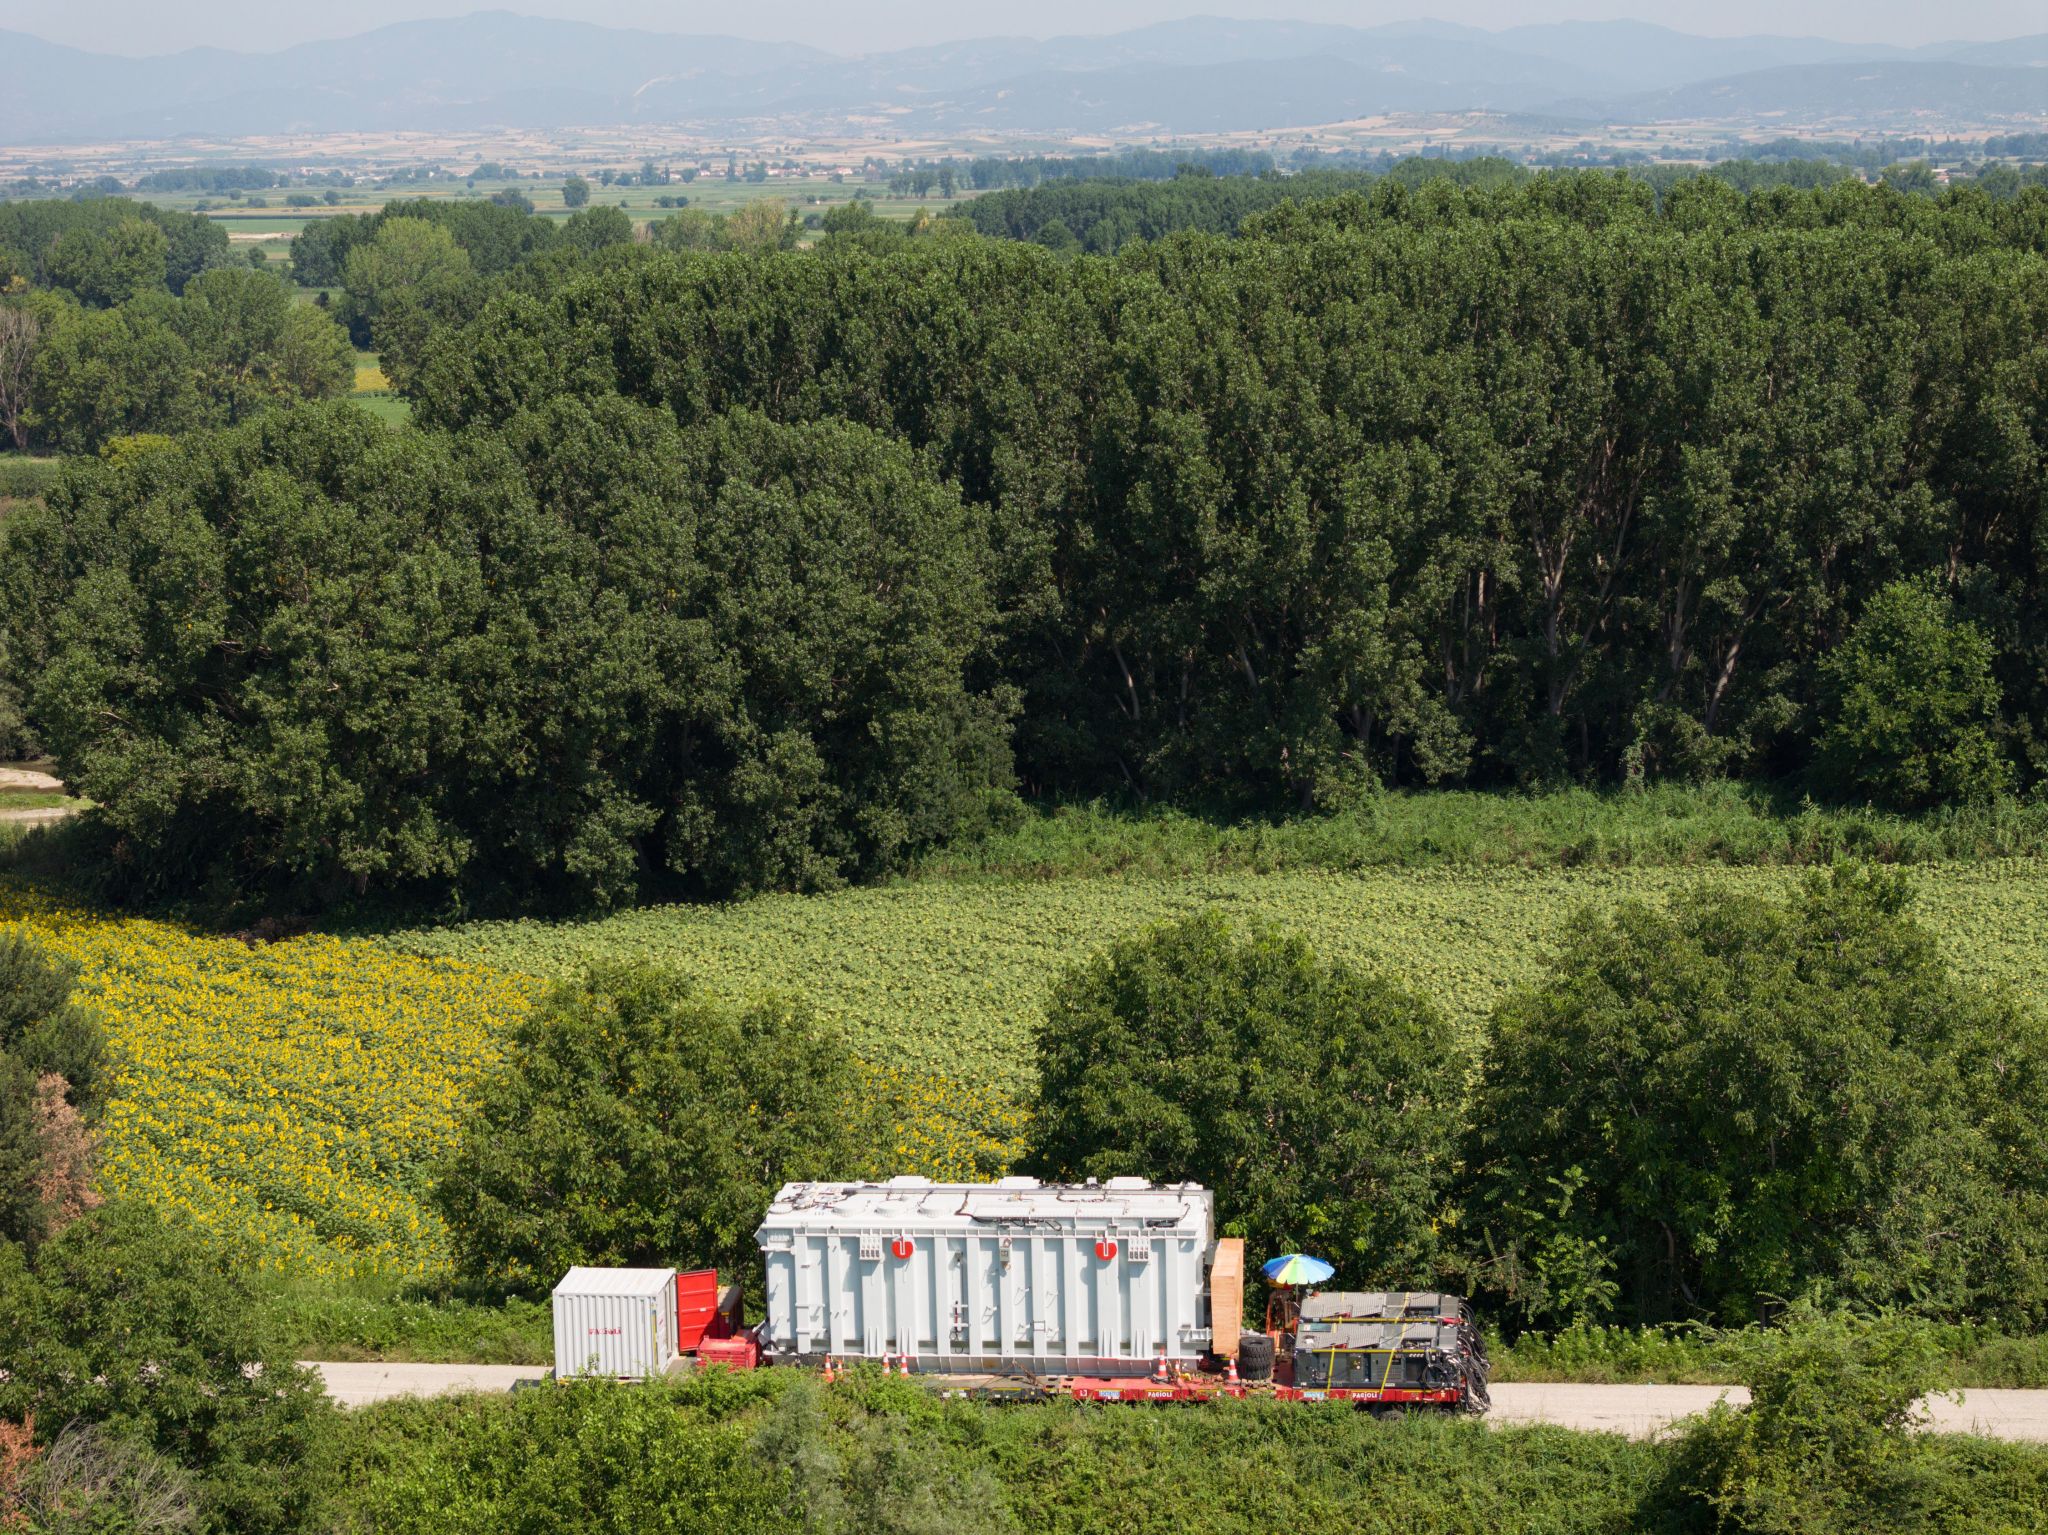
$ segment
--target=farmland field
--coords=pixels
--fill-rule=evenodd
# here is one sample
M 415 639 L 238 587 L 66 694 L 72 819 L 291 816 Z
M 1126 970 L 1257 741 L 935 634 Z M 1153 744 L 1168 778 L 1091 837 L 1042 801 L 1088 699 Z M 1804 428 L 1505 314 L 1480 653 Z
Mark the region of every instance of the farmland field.
M 674 968 L 713 990 L 740 996 L 766 987 L 808 996 L 865 1054 L 911 1067 L 970 1073 L 1014 1090 L 1029 1085 L 1027 1033 L 1048 984 L 1066 964 L 1126 932 L 1208 906 L 1303 934 L 1322 953 L 1388 973 L 1436 998 L 1461 1030 L 1474 1031 L 1502 992 L 1535 975 L 1547 944 L 1577 907 L 1635 896 L 1656 900 L 1693 887 L 1784 892 L 1802 876 L 1786 869 L 1648 867 L 1610 870 L 1388 871 L 1225 875 L 1184 879 L 1104 878 L 1003 883 L 930 881 L 811 897 L 775 896 L 723 908 L 647 908 L 584 924 L 488 923 L 392 935 L 385 943 L 407 955 L 457 958 L 539 975 L 563 974 L 598 958 L 642 959 Z M 1919 911 L 1966 975 L 2041 995 L 2041 958 L 2048 950 L 2048 863 L 2014 861 L 1931 867 L 1915 874 Z
M 828 177 L 792 177 L 760 183 L 728 182 L 718 173 L 692 182 L 653 187 L 602 187 L 592 178 L 590 206 L 622 207 L 638 225 L 660 220 L 680 210 L 658 206 L 659 197 L 686 197 L 688 208 L 726 215 L 756 201 L 780 201 L 807 215 L 853 200 L 855 190 L 865 190 L 872 211 L 885 218 L 910 219 L 921 209 L 935 216 L 976 194 L 962 190 L 950 201 L 935 193 L 927 198 L 890 195 L 883 184 L 853 180 L 834 182 Z M 250 208 L 215 200 L 205 214 L 240 241 L 287 241 L 310 223 L 324 218 L 377 212 L 390 200 L 483 201 L 493 192 L 511 188 L 532 201 L 539 216 L 565 220 L 573 211 L 562 203 L 560 180 L 461 184 L 435 183 L 349 190 L 340 205 L 303 209 Z M 191 212 L 200 195 L 155 194 L 147 199 L 163 207 Z
M 1561 871 L 1405 871 L 995 882 L 937 880 L 812 897 L 771 897 L 722 908 L 651 908 L 586 923 L 484 923 L 364 937 L 308 936 L 256 947 L 160 922 L 85 912 L 20 884 L 0 885 L 0 933 L 19 926 L 82 966 L 81 991 L 106 1017 L 120 1058 L 104 1131 L 103 1187 L 193 1219 L 251 1262 L 282 1273 L 349 1278 L 438 1276 L 448 1269 L 445 1232 L 426 1198 L 433 1164 L 449 1149 L 476 1087 L 543 980 L 600 959 L 640 959 L 671 966 L 728 997 L 773 988 L 808 998 L 847 1032 L 876 1094 L 898 1115 L 891 1170 L 986 1176 L 1015 1151 L 1019 1097 L 1029 1082 L 1028 1033 L 1047 985 L 1064 965 L 1126 931 L 1208 905 L 1305 933 L 1321 951 L 1386 970 L 1438 997 L 1460 1029 L 1473 1030 L 1502 991 L 1535 972 L 1545 945 L 1578 903 L 1661 897 L 1688 887 L 1783 890 L 1799 875 L 1786 869 L 1641 869 Z M 1921 912 L 1967 975 L 2040 994 L 2040 957 L 2048 947 L 2048 863 L 1943 864 L 1916 872 Z

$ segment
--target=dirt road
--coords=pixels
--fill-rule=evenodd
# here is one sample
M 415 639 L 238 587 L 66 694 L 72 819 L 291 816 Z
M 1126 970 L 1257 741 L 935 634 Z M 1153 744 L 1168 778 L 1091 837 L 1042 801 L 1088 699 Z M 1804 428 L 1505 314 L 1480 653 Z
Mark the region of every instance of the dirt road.
M 1496 1425 L 1546 1423 L 1576 1429 L 1648 1436 L 1687 1416 L 1705 1412 L 1722 1396 L 1738 1406 L 1749 1399 L 1745 1387 L 1504 1383 L 1492 1387 L 1493 1408 L 1487 1419 Z M 519 1383 L 544 1379 L 545 1367 L 360 1363 L 313 1363 L 310 1367 L 320 1372 L 331 1395 L 344 1406 L 359 1406 L 398 1395 L 436 1395 L 462 1391 L 507 1391 Z M 1939 1397 L 1930 1403 L 1931 1426 L 1935 1431 L 1976 1433 L 2003 1439 L 2048 1442 L 2048 1390 L 1984 1390 L 1967 1392 L 1960 1403 Z

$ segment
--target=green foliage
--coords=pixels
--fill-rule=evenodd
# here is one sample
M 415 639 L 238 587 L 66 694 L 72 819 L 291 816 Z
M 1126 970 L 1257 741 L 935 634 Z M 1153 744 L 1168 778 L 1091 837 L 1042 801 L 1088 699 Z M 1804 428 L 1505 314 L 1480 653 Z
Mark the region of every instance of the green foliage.
M 1474 185 L 1387 175 L 1362 194 L 1275 205 L 1230 239 L 1184 234 L 1104 260 L 1059 260 L 1019 242 L 951 242 L 825 230 L 823 260 L 664 261 L 660 251 L 523 271 L 489 313 L 437 345 L 418 392 L 422 422 L 483 427 L 559 394 L 629 397 L 697 423 L 742 404 L 782 417 L 848 416 L 930 454 L 1002 531 L 1005 676 L 1025 691 L 1017 746 L 1025 784 L 1050 797 L 1118 792 L 1237 808 L 1344 807 L 1378 783 L 1692 780 L 1804 768 L 1818 731 L 1821 658 L 1875 591 L 1920 569 L 1943 568 L 1994 637 L 2004 726 L 2029 776 L 2041 698 L 2024 516 L 2040 441 L 2020 341 L 2043 323 L 2031 200 L 1933 203 L 1855 184 L 1741 194 L 1717 179 L 1663 196 L 1624 175 L 1556 175 L 1511 185 L 1474 174 Z M 656 243 L 715 250 L 730 233 L 706 218 L 657 225 Z
M 1033 1169 L 1062 1180 L 1126 1175 L 1203 1184 L 1215 1191 L 1220 1229 L 1246 1238 L 1253 1261 L 1297 1249 L 1326 1257 L 1351 1284 L 1419 1288 L 1434 1270 L 1436 1225 L 1454 1155 L 1466 1063 L 1434 1006 L 1391 982 L 1318 960 L 1305 941 L 1262 930 L 1238 937 L 1220 916 L 1206 913 L 1120 941 L 1072 970 L 1055 986 L 1034 1040 L 1040 1088 L 1030 1132 Z
M 96 1016 L 70 998 L 76 968 L 49 957 L 23 933 L 0 934 L 0 1246 L 12 1241 L 33 1248 L 49 1235 L 57 1217 L 47 1166 L 52 1149 L 47 1142 L 39 1081 L 51 1072 L 63 1079 L 64 1096 L 76 1109 L 95 1110 L 103 1089 L 105 1034 Z
M 739 1010 L 707 999 L 659 971 L 610 969 L 556 989 L 519 1025 L 506 1067 L 484 1087 L 478 1112 L 436 1190 L 463 1272 L 518 1288 L 545 1287 L 571 1264 L 717 1266 L 732 1274 L 752 1270 L 759 1215 L 785 1180 L 846 1177 L 867 1158 L 858 1076 L 844 1048 L 803 1006 L 768 999 Z
M 1963 1488 L 1930 1474 L 1929 1457 L 1907 1432 L 1921 1418 L 1917 1403 L 1940 1382 L 1940 1354 L 1926 1323 L 1885 1317 L 1871 1323 L 1847 1316 L 1799 1315 L 1784 1329 L 1753 1335 L 1740 1372 L 1751 1388 L 1751 1404 L 1740 1412 L 1721 1404 L 1691 1431 L 1679 1449 L 1679 1474 L 1690 1491 L 1705 1498 L 1721 1529 L 1765 1535 L 1801 1535 L 1805 1532 L 1994 1529 L 1999 1525 L 1977 1522 L 1985 1510 L 1954 1505 Z
M 998 1409 L 939 1401 L 913 1383 L 857 1377 L 827 1392 L 789 1371 L 711 1375 L 663 1387 L 578 1386 L 491 1398 L 387 1404 L 355 1415 L 347 1428 L 350 1496 L 337 1507 L 339 1529 L 397 1535 L 602 1526 L 617 1530 L 870 1530 L 884 1532 L 1055 1530 L 1080 1535 L 1176 1535 L 1194 1526 L 1209 1535 L 1348 1528 L 1468 1535 L 1511 1529 L 1531 1535 L 1653 1535 L 1686 1527 L 1664 1498 L 1662 1448 L 1621 1437 L 1420 1418 L 1389 1424 L 1359 1412 L 1225 1403 L 1186 1412 L 1077 1411 L 1068 1403 Z M 2031 1468 L 2040 1453 L 2014 1449 L 2014 1469 Z
M 32 713 L 79 791 L 100 802 L 141 889 L 295 888 L 309 899 L 430 882 L 514 900 L 620 903 L 651 877 L 695 892 L 819 886 L 886 871 L 981 820 L 1007 781 L 1007 690 L 972 686 L 992 621 L 980 522 L 909 453 L 858 427 L 784 427 L 747 415 L 686 435 L 654 412 L 567 404 L 537 411 L 504 435 L 460 441 L 386 430 L 350 409 L 262 417 L 240 430 L 84 470 L 58 498 L 60 549 L 30 541 L 9 644 L 41 660 Z
M 51 283 L 74 293 L 83 303 L 96 307 L 113 307 L 162 290 L 167 286 L 169 246 L 162 228 L 146 220 L 132 217 L 105 229 L 79 229 L 62 237 L 47 256 Z
M 477 292 L 471 258 L 446 227 L 419 218 L 396 218 L 382 223 L 371 240 L 349 251 L 341 276 L 346 295 L 337 312 L 357 346 L 375 348 L 386 373 L 401 391 L 407 389 L 431 328 L 473 305 Z
M 1735 1323 L 1815 1287 L 1832 1297 L 2038 1326 L 2048 1310 L 2048 1264 L 2037 1237 L 2048 1166 L 2042 1151 L 2048 1035 L 2038 1017 L 1951 977 L 1924 928 L 1903 915 L 1906 890 L 1895 874 L 1838 869 L 1832 878 L 1811 876 L 1790 904 L 1700 891 L 1663 912 L 1632 902 L 1577 918 L 1542 983 L 1504 1001 L 1491 1023 L 1470 1115 L 1471 1240 L 1486 1247 L 1479 1278 L 1527 1316 L 1595 1317 L 1605 1308 L 1556 1293 L 1594 1265 L 1618 1284 L 1621 1314 L 1642 1322 L 1690 1315 Z M 1546 1178 L 1570 1197 L 1547 1199 Z
M 1926 586 L 1899 582 L 1878 591 L 1843 642 L 1821 666 L 1827 722 L 1819 738 L 1815 769 L 1821 781 L 1843 797 L 1865 797 L 1901 809 L 1989 800 L 2007 787 L 2012 773 L 1993 737 L 2001 702 L 1992 642 L 1972 624 L 1957 620 L 1945 595 Z
M 560 248 L 569 250 L 591 252 L 631 243 L 634 237 L 632 219 L 622 208 L 600 206 L 572 214 L 561 226 Z
M 413 1291 L 383 1281 L 282 1280 L 258 1291 L 256 1306 L 263 1324 L 292 1358 L 328 1361 L 367 1360 L 531 1365 L 554 1363 L 550 1303 L 513 1296 L 490 1302 Z
M 136 294 L 153 276 L 157 285 L 179 294 L 194 275 L 229 260 L 227 230 L 215 221 L 114 196 L 77 201 L 37 200 L 0 204 L 0 287 L 14 270 L 38 287 L 79 288 L 73 294 L 88 303 L 117 303 Z M 151 225 L 160 239 L 133 227 L 137 224 Z
M 931 878 L 1043 879 L 1118 874 L 1164 877 L 1317 870 L 1530 868 L 1613 869 L 1705 865 L 1828 865 L 1849 857 L 1903 865 L 2048 855 L 2048 805 L 2011 799 L 1913 814 L 1799 800 L 1764 787 L 1723 780 L 1699 785 L 1661 783 L 1617 791 L 1571 788 L 1531 794 L 1448 790 L 1395 791 L 1363 796 L 1332 814 L 1279 818 L 1197 814 L 1170 806 L 1091 803 L 1042 806 L 1006 819 L 986 835 L 940 848 L 919 862 L 918 873 Z
M 1758 1326 L 1723 1331 L 1689 1324 L 1661 1327 L 1607 1326 L 1580 1324 L 1552 1332 L 1524 1331 L 1511 1338 L 1496 1336 L 1489 1341 L 1493 1381 L 1598 1383 L 1653 1382 L 1725 1383 L 1740 1382 L 1759 1350 Z M 1965 1321 L 1926 1320 L 1942 1354 L 1942 1379 L 1962 1389 L 2042 1389 L 2048 1386 L 2048 1337 L 2035 1333 L 2013 1335 Z
M 69 1422 L 97 1424 L 165 1455 L 191 1472 L 207 1530 L 253 1535 L 299 1528 L 323 1490 L 323 1456 L 333 1412 L 313 1377 L 299 1369 L 255 1325 L 250 1292 L 240 1275 L 224 1271 L 191 1233 L 139 1209 L 114 1205 L 86 1217 L 37 1250 L 32 1265 L 0 1247 L 0 1357 L 7 1360 L 8 1378 L 0 1384 L 0 1415 L 20 1419 L 31 1413 L 51 1436 Z
M 588 203 L 590 195 L 590 184 L 585 178 L 573 174 L 566 177 L 562 184 L 561 193 L 563 202 L 569 209 L 581 209 Z
M 0 933 L 0 1053 L 13 1054 L 35 1072 L 54 1072 L 66 1078 L 72 1103 L 89 1108 L 97 1105 L 104 1089 L 106 1039 L 103 1028 L 94 1014 L 71 997 L 77 967 L 47 956 L 33 940 L 19 932 Z
M 117 439 L 140 433 L 174 433 L 235 423 L 280 402 L 329 398 L 348 391 L 354 375 L 346 335 L 322 309 L 295 303 L 289 286 L 272 276 L 245 268 L 218 268 L 195 276 L 178 300 L 157 292 L 107 310 L 55 307 L 29 371 L 27 426 L 36 441 L 73 453 L 99 452 Z

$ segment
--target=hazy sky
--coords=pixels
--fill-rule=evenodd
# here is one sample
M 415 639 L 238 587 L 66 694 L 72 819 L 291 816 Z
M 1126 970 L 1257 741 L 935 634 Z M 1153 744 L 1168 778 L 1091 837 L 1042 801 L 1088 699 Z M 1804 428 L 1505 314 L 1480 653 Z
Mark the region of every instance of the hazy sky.
M 1193 4 L 1162 0 L 1036 0 L 1029 5 L 985 0 L 759 0 L 740 6 L 729 0 L 530 0 L 497 8 L 659 30 L 798 40 L 847 53 L 991 34 L 1102 33 L 1180 16 L 1206 14 L 1371 24 L 1424 16 L 1496 28 L 1524 21 L 1633 17 L 1705 34 L 1776 33 L 1907 44 L 1949 39 L 1987 40 L 2042 31 L 2048 24 L 2044 0 L 1957 0 L 1932 6 L 1924 0 L 1722 0 L 1710 6 L 1654 0 L 1398 0 L 1216 0 Z M 458 15 L 492 6 L 427 0 L 349 0 L 345 5 L 282 0 L 0 0 L 0 27 L 98 51 L 153 54 L 201 44 L 267 51 L 315 38 L 351 34 L 396 20 Z

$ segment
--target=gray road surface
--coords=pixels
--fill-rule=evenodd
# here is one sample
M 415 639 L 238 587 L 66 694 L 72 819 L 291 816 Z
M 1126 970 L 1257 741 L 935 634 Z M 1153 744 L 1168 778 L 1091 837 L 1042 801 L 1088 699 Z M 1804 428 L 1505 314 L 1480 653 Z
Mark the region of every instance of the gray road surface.
M 521 1381 L 538 1381 L 549 1373 L 544 1366 L 495 1366 L 460 1364 L 313 1362 L 309 1366 L 320 1373 L 330 1395 L 341 1405 L 355 1407 L 399 1396 L 431 1396 L 470 1391 L 505 1392 Z
M 1738 1406 L 1749 1399 L 1746 1388 L 1679 1385 L 1606 1385 L 1503 1382 L 1492 1387 L 1493 1409 L 1487 1421 L 1497 1424 L 1549 1423 L 1568 1428 L 1648 1436 L 1685 1417 L 1705 1412 L 1722 1396 Z M 541 1380 L 548 1373 L 544 1367 L 373 1363 L 314 1363 L 335 1400 L 349 1407 L 398 1396 L 443 1394 L 464 1391 L 508 1391 L 517 1382 Z M 1939 1397 L 1930 1403 L 1931 1427 L 1941 1431 L 1972 1432 L 2005 1439 L 2048 1442 L 2048 1390 L 1978 1390 L 1966 1392 L 1961 1403 Z

